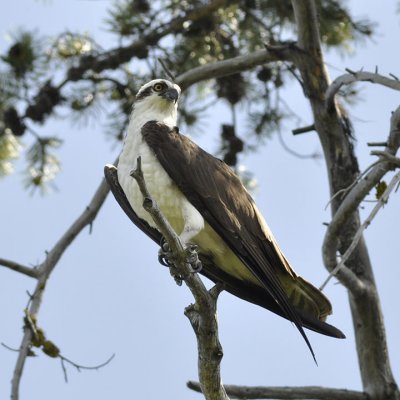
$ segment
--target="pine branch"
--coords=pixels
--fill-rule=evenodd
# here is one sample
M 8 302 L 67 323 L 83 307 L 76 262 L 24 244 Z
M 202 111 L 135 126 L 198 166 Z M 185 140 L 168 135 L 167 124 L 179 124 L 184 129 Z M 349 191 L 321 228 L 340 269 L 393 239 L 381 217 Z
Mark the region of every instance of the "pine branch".
M 225 60 L 200 66 L 192 69 L 191 70 L 180 75 L 176 79 L 176 83 L 184 90 L 195 83 L 204 80 L 216 78 L 233 74 L 251 69 L 259 65 L 274 61 L 291 59 L 291 50 L 290 46 L 285 46 L 276 50 L 269 49 L 265 50 L 259 50 L 249 54 L 242 55 Z

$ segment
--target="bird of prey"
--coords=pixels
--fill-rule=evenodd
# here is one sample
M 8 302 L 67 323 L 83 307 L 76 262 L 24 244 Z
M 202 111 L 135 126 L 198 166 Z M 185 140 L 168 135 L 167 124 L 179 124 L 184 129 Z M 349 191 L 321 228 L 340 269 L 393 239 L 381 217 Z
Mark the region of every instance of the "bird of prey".
M 196 245 L 202 265 L 201 273 L 215 282 L 223 282 L 225 290 L 245 300 L 265 308 L 293 322 L 303 337 L 313 355 L 312 349 L 303 327 L 335 338 L 344 338 L 343 332 L 323 321 L 333 311 L 330 302 L 317 288 L 295 273 L 277 243 L 251 196 L 229 166 L 205 151 L 177 129 L 177 105 L 181 91 L 178 85 L 164 79 L 155 79 L 141 87 L 136 96 L 122 152 L 119 159 L 118 168 L 105 166 L 105 174 L 111 190 L 124 211 L 139 228 L 156 242 L 160 243 L 162 237 L 149 213 L 143 209 L 143 198 L 136 181 L 130 175 L 140 155 L 142 169 L 148 190 L 164 215 L 185 245 Z

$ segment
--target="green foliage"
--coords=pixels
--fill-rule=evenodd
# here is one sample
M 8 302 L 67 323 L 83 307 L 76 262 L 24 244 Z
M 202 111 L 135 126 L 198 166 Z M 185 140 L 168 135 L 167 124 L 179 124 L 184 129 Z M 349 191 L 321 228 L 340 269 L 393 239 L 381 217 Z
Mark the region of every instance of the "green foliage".
M 36 50 L 33 35 L 27 32 L 23 32 L 16 36 L 15 41 L 9 49 L 6 55 L 2 56 L 2 60 L 8 64 L 17 79 L 24 78 L 28 73 L 33 71 L 35 67 L 35 63 L 38 57 L 37 48 Z
M 295 24 L 290 0 L 234 0 L 224 7 L 213 7 L 216 1 L 192 0 L 113 0 L 105 25 L 115 37 L 115 47 L 106 50 L 86 33 L 63 31 L 55 38 L 40 39 L 36 33 L 21 31 L 14 35 L 13 42 L 0 59 L 0 169 L 3 174 L 11 172 L 11 161 L 21 154 L 19 144 L 27 133 L 40 130 L 36 126 L 44 123 L 59 110 L 70 115 L 72 120 L 86 123 L 106 114 L 107 120 L 102 126 L 106 134 L 118 140 L 123 138 L 136 91 L 144 81 L 160 76 L 165 76 L 158 59 L 162 59 L 175 76 L 196 67 L 264 48 L 265 43 L 278 43 L 288 37 L 295 37 Z M 232 123 L 233 127 L 236 110 L 245 100 L 249 115 L 248 126 L 248 137 L 263 138 L 275 131 L 289 114 L 278 94 L 295 75 L 294 66 L 282 63 L 274 63 L 259 67 L 249 72 L 218 78 L 215 82 L 205 82 L 198 86 L 198 90 L 187 91 L 181 105 L 181 122 L 194 129 L 201 124 L 201 116 L 211 104 L 222 102 L 232 109 Z M 327 47 L 348 48 L 356 41 L 373 34 L 373 25 L 368 21 L 355 21 L 348 12 L 344 0 L 318 0 L 321 36 Z M 60 164 L 52 150 L 61 144 L 58 139 L 34 136 L 34 145 L 26 151 L 28 163 L 27 187 L 42 187 L 56 177 Z
M 375 186 L 376 193 L 375 194 L 376 199 L 379 200 L 382 196 L 387 188 L 387 184 L 386 182 L 382 180 Z
M 7 175 L 13 172 L 13 167 L 12 160 L 17 159 L 19 156 L 21 148 L 17 138 L 13 135 L 11 131 L 6 130 L 1 133 L 0 131 L 0 177 Z M 0 127 L 1 130 L 1 124 Z
M 39 188 L 43 191 L 47 188 L 46 184 L 54 179 L 60 170 L 60 163 L 57 157 L 52 152 L 52 150 L 60 146 L 63 142 L 59 139 L 54 137 L 45 137 L 41 138 L 38 138 L 28 150 L 27 155 L 28 165 L 29 163 L 28 175 L 26 179 L 26 186 L 34 190 Z

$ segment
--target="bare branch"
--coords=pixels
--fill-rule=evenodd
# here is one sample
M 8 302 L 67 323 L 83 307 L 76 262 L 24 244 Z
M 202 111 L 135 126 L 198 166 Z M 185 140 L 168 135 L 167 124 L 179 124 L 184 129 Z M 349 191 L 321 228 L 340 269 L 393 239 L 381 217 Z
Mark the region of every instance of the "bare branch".
M 298 35 L 298 46 L 304 53 L 304 57 L 298 53 L 294 61 L 301 74 L 305 96 L 309 99 L 314 118 L 315 127 L 324 152 L 331 195 L 348 187 L 359 177 L 359 168 L 349 130 L 349 122 L 345 110 L 334 101 L 332 107 L 328 109 L 325 102 L 330 82 L 320 43 L 316 0 L 292 0 Z M 377 399 L 399 399 L 399 393 L 390 364 L 385 329 L 378 291 L 375 285 L 373 270 L 365 242 L 362 237 L 347 263 L 347 268 L 342 269 L 338 277 L 349 290 L 349 298 L 353 321 L 360 371 L 364 392 Z M 358 190 L 364 190 L 369 184 L 366 180 L 367 176 L 355 185 L 344 200 L 337 198 L 331 203 L 333 220 L 328 228 L 324 243 L 323 251 L 324 263 L 329 271 L 336 266 L 336 253 L 339 248 L 342 255 L 351 243 L 361 224 L 357 206 L 363 197 Z M 385 161 L 380 163 L 370 171 L 377 176 L 386 173 L 389 163 Z M 346 212 L 338 211 L 343 207 L 349 207 Z M 390 153 L 396 147 L 389 144 Z M 351 205 L 350 195 L 356 197 Z M 340 216 L 340 222 L 335 218 Z M 365 290 L 359 289 L 366 286 Z
M 229 400 L 221 381 L 220 372 L 220 364 L 223 354 L 221 345 L 218 338 L 218 327 L 216 315 L 216 304 L 218 295 L 222 288 L 217 285 L 209 293 L 197 273 L 193 272 L 187 262 L 187 252 L 179 237 L 162 214 L 157 204 L 151 197 L 147 189 L 143 174 L 141 168 L 141 158 L 137 158 L 137 166 L 135 170 L 131 172 L 131 176 L 136 180 L 143 196 L 143 206 L 146 211 L 149 212 L 157 226 L 168 243 L 174 256 L 174 263 L 180 274 L 193 295 L 196 302 L 185 309 L 185 314 L 189 319 L 197 338 L 198 346 L 198 357 L 199 379 L 201 383 L 202 391 L 207 400 Z
M 194 68 L 180 75 L 176 79 L 176 83 L 184 90 L 195 83 L 204 80 L 230 75 L 251 69 L 258 65 L 261 65 L 273 61 L 288 59 L 290 50 L 289 46 L 285 46 L 285 51 L 281 50 L 277 51 L 264 50 L 260 50 L 250 54 L 242 55 L 229 59 L 208 64 Z
M 355 82 L 365 81 L 385 86 L 395 90 L 400 90 L 400 81 L 396 79 L 387 78 L 377 73 L 366 72 L 362 71 L 356 72 L 350 71 L 349 73 L 341 75 L 334 80 L 331 84 L 326 92 L 326 98 L 325 103 L 328 110 L 333 106 L 335 96 L 343 85 L 347 85 L 351 84 Z
M 67 371 L 65 364 L 66 363 L 70 364 L 71 365 L 76 368 L 79 372 L 82 370 L 98 370 L 109 364 L 114 358 L 116 354 L 113 354 L 105 361 L 100 364 L 93 366 L 87 366 L 81 365 L 76 363 L 64 356 L 60 354 L 58 357 L 60 358 L 61 362 L 62 369 L 64 374 L 64 379 L 66 383 L 68 382 L 68 378 Z
M 253 387 L 230 385 L 225 385 L 225 388 L 229 396 L 233 399 L 244 399 L 248 400 L 253 399 L 282 399 L 311 400 L 309 399 L 318 400 L 369 400 L 369 396 L 362 392 L 343 389 L 328 388 L 315 386 L 297 387 L 265 387 L 261 386 Z M 187 386 L 194 391 L 201 392 L 200 386 L 198 382 L 188 381 Z
M 379 156 L 386 160 L 392 164 L 397 167 L 400 167 L 400 158 L 396 157 L 389 153 L 385 151 L 371 151 L 371 153 L 369 154 Z
M 326 285 L 332 277 L 338 273 L 345 265 L 346 262 L 354 250 L 362 236 L 364 231 L 370 224 L 378 212 L 388 201 L 390 193 L 392 192 L 400 181 L 400 172 L 398 172 L 392 179 L 391 181 L 373 209 L 370 214 L 359 228 L 351 244 L 341 258 L 340 262 L 337 265 L 330 273 L 329 275 L 321 286 L 319 290 L 323 290 Z
M 367 142 L 367 145 L 370 147 L 385 147 L 387 146 L 387 142 Z
M 38 270 L 35 268 L 28 267 L 24 265 L 18 263 L 11 260 L 0 258 L 0 265 L 10 269 L 14 271 L 18 272 L 33 278 L 37 278 L 38 276 Z
M 299 128 L 293 129 L 292 131 L 293 135 L 297 135 L 313 131 L 315 131 L 315 126 L 316 125 L 312 124 L 311 125 Z
M 109 190 L 104 178 L 95 193 L 89 204 L 81 214 L 64 234 L 47 255 L 46 259 L 37 267 L 38 275 L 38 281 L 31 299 L 31 303 L 28 311 L 30 315 L 36 315 L 39 311 L 44 291 L 48 280 L 52 271 L 67 248 L 82 230 L 88 225 L 92 223 L 105 200 Z M 19 353 L 12 380 L 12 385 L 11 400 L 19 400 L 19 386 L 26 358 L 31 347 L 32 333 L 31 329 L 25 326 L 22 342 L 20 346 Z
M 381 158 L 385 159 L 375 165 L 365 177 L 352 187 L 348 194 L 344 199 L 334 216 L 328 228 L 324 239 L 323 248 L 323 252 L 324 262 L 329 271 L 333 271 L 336 267 L 336 254 L 339 244 L 338 239 L 338 235 L 340 231 L 346 223 L 350 215 L 356 211 L 361 203 L 371 190 L 382 178 L 387 172 L 397 166 L 397 158 L 393 156 L 400 145 L 400 107 L 398 107 L 391 117 L 391 130 L 387 141 L 388 145 L 384 152 L 378 152 Z M 354 289 L 361 287 L 358 284 Z M 343 265 L 339 269 L 344 270 Z M 361 231 L 357 230 L 357 235 Z M 322 285 L 325 286 L 326 282 Z

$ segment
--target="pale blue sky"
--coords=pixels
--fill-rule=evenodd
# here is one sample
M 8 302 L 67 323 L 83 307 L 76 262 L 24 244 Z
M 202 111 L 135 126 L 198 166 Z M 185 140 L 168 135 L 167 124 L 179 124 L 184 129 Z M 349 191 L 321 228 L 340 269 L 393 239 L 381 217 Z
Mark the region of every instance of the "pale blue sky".
M 197 378 L 197 359 L 195 337 L 182 309 L 192 301 L 188 289 L 176 286 L 166 270 L 157 263 L 157 247 L 130 223 L 113 199 L 109 198 L 95 222 L 92 235 L 84 231 L 64 255 L 48 284 L 38 322 L 66 356 L 81 364 L 92 365 L 99 363 L 115 352 L 116 356 L 112 363 L 99 371 L 77 372 L 69 367 L 69 383 L 65 385 L 59 362 L 43 355 L 27 361 L 22 381 L 21 399 L 144 399 L 148 400 L 201 398 L 185 388 L 185 381 Z M 316 367 L 300 335 L 289 323 L 264 310 L 223 293 L 219 302 L 220 335 L 225 355 L 222 364 L 222 376 L 225 383 L 253 385 L 321 385 L 359 389 L 360 384 L 346 290 L 332 282 L 325 290 L 333 304 L 334 314 L 329 321 L 342 329 L 348 338 L 342 341 L 308 333 L 320 365 Z M 63 119 L 52 120 L 44 126 L 35 128 L 43 135 L 55 134 L 66 139 L 59 153 L 64 167 L 56 183 L 59 190 L 44 197 L 30 195 L 22 187 L 21 163 L 13 176 L 0 180 L 0 256 L 27 264 L 36 264 L 87 204 L 101 178 L 104 164 L 114 160 L 118 152 L 105 137 L 101 123 L 80 130 Z M 326 276 L 321 259 L 321 245 L 325 228 L 321 223 L 329 221 L 330 212 L 323 210 L 329 198 L 323 161 L 300 160 L 285 152 L 276 138 L 259 149 L 258 153 L 241 159 L 259 178 L 257 202 L 285 253 L 297 271 L 318 286 Z M 65 29 L 93 32 L 104 46 L 111 45 L 110 38 L 101 24 L 109 1 L 45 1 L 15 0 L 4 4 L 0 19 L 0 50 L 10 45 L 5 34 L 20 27 L 37 29 L 40 34 L 56 34 Z M 400 367 L 398 300 L 397 295 L 400 272 L 397 250 L 400 205 L 398 193 L 379 215 L 366 234 L 382 300 L 393 370 L 398 380 Z M 332 79 L 343 73 L 345 68 L 374 70 L 377 65 L 382 73 L 400 74 L 397 55 L 400 16 L 395 14 L 396 1 L 390 1 L 384 6 L 373 0 L 361 2 L 352 0 L 348 2 L 357 17 L 369 16 L 378 23 L 376 39 L 356 48 L 352 57 L 343 57 L 332 51 L 326 58 Z M 388 131 L 390 114 L 399 104 L 398 94 L 377 86 L 362 84 L 362 102 L 349 110 L 356 128 L 357 148 L 362 170 L 372 162 L 366 142 L 385 140 Z M 33 290 L 34 281 L 0 267 L 0 309 L 2 316 L 0 341 L 17 348 L 21 339 L 23 310 L 27 302 L 26 290 Z M 286 143 L 298 152 L 310 153 L 320 148 L 314 132 L 293 137 L 290 130 L 298 126 L 288 124 L 282 133 Z M 8 398 L 16 354 L 0 347 L 0 399 Z M 219 110 L 218 116 L 208 113 L 205 127 L 211 134 L 198 140 L 207 150 L 216 148 L 218 122 L 230 120 L 230 113 Z M 308 105 L 294 82 L 285 92 L 285 98 L 304 119 L 304 124 L 311 123 Z M 372 207 L 367 202 L 364 214 Z

